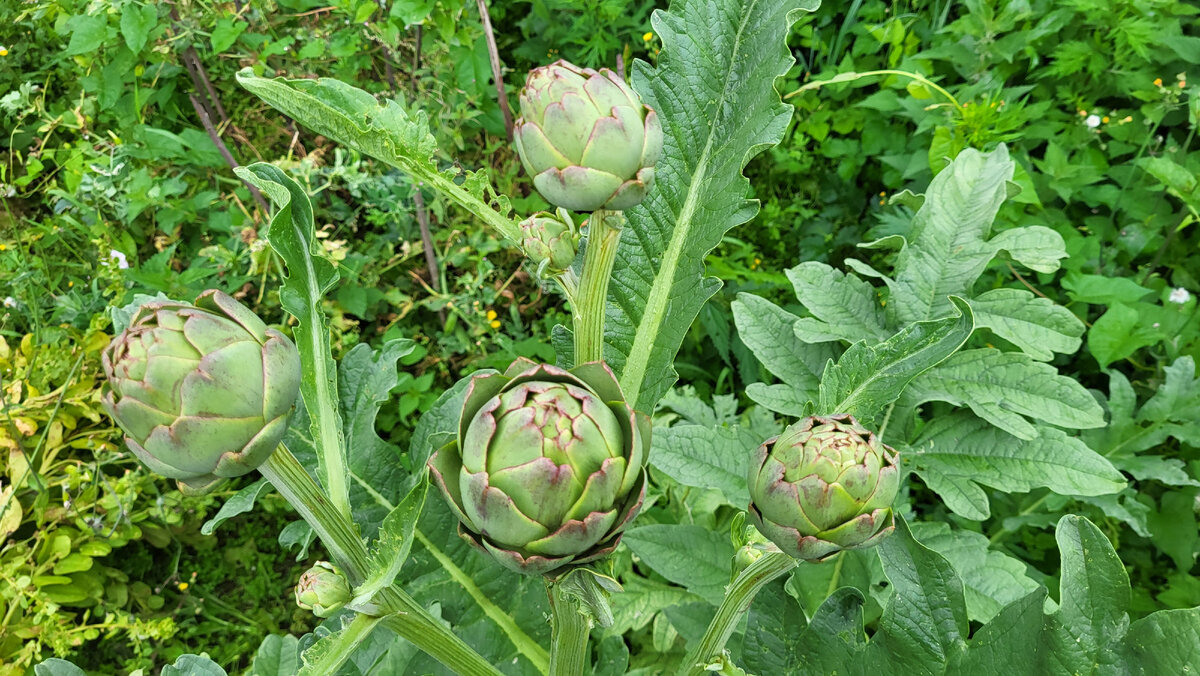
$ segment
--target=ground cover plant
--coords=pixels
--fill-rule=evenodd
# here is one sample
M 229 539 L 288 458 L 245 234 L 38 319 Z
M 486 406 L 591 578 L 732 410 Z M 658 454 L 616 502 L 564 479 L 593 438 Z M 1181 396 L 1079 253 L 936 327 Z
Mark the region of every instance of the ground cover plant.
M 271 215 L 256 232 L 249 207 L 221 245 L 169 222 L 128 224 L 173 233 L 143 262 L 136 226 L 104 234 L 104 216 L 65 233 L 28 201 L 7 212 L 35 263 L 4 270 L 17 288 L 4 328 L 23 338 L 3 343 L 6 487 L 0 494 L 5 631 L 0 642 L 14 673 L 73 674 L 161 668 L 163 673 L 1017 673 L 1184 673 L 1200 666 L 1200 589 L 1196 587 L 1199 387 L 1195 370 L 1194 187 L 1188 178 L 1197 113 L 1185 73 L 1144 86 L 1149 67 L 1186 67 L 1197 42 L 1182 29 L 1190 11 L 1177 3 L 1001 7 L 983 3 L 859 3 L 831 12 L 808 0 L 676 2 L 654 13 L 638 58 L 600 59 L 622 41 L 572 34 L 507 52 L 534 65 L 554 60 L 554 43 L 579 55 L 515 75 L 513 121 L 488 81 L 488 29 L 459 52 L 461 6 L 399 4 L 382 20 L 375 2 L 339 8 L 385 49 L 396 49 L 398 30 L 418 23 L 479 72 L 461 120 L 447 121 L 449 88 L 388 86 L 377 95 L 354 85 L 376 62 L 349 57 L 313 79 L 266 65 L 273 41 L 247 41 L 263 60 L 225 76 L 244 90 L 240 113 L 292 130 L 287 150 L 312 137 L 331 148 L 301 160 L 224 168 L 225 191 Z M 225 621 L 264 629 L 260 645 L 223 645 L 212 630 L 188 631 L 189 588 L 208 578 L 178 564 L 183 545 L 202 540 L 230 566 L 256 559 L 273 582 L 254 593 L 279 605 L 282 588 L 300 609 L 248 616 L 228 607 Z M 76 33 L 144 48 L 158 18 L 129 3 L 98 23 L 90 12 L 64 20 Z M 174 574 L 153 588 L 111 553 L 175 551 Z M 104 258 L 87 295 L 38 293 L 72 281 L 84 241 Z M 1079 78 L 1063 122 L 1023 79 Z M 1076 77 L 1105 69 L 1086 50 L 1112 47 L 1137 71 L 1117 83 Z M 531 3 L 528 15 L 493 7 L 499 25 L 542 32 L 554 3 Z M 402 245 L 320 225 L 350 215 L 367 231 L 417 225 Z M 1122 136 L 1122 97 L 1144 97 L 1142 135 Z M 244 33 L 240 9 L 211 28 L 212 49 Z M 75 650 L 87 642 L 129 646 L 102 663 Z M 582 28 L 622 3 L 599 3 L 572 16 Z M 415 287 L 388 289 L 392 268 L 414 270 Z M 210 251 L 210 261 L 176 268 L 179 250 Z M 78 215 L 77 186 L 59 186 L 64 212 Z M 1054 35 L 1048 66 L 1040 69 L 1038 41 Z M 431 235 L 429 216 L 464 233 Z M 1090 32 L 1059 32 L 1086 13 Z M 1151 25 L 1170 51 L 1146 48 Z M 164 204 L 196 188 L 179 179 Z M 467 142 L 462 129 L 488 134 L 481 147 Z M 154 154 L 141 166 L 158 181 Z

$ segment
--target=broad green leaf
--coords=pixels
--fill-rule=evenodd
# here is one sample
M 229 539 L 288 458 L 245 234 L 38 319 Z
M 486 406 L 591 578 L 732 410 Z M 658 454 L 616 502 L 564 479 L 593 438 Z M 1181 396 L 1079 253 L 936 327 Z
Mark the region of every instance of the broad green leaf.
M 879 299 L 879 292 L 871 285 L 852 274 L 846 274 L 820 262 L 806 262 L 786 271 L 799 300 L 812 315 L 824 325 L 819 328 L 840 339 L 851 343 L 863 340 L 872 343 L 882 342 L 888 338 L 891 332 L 886 329 L 884 308 Z
M 963 583 L 968 616 L 972 621 L 984 623 L 991 621 L 1001 609 L 1039 588 L 1038 583 L 1026 575 L 1026 563 L 998 551 L 990 551 L 988 538 L 980 533 L 958 529 L 951 529 L 950 525 L 942 522 L 918 522 L 911 524 L 913 536 L 922 544 L 946 558 Z
M 87 676 L 86 672 L 69 661 L 58 658 L 49 658 L 36 665 L 34 669 L 35 676 Z
M 1061 624 L 1054 636 L 1057 650 L 1066 665 L 1073 664 L 1079 669 L 1116 664 L 1118 642 L 1129 627 L 1130 619 L 1127 613 L 1131 594 L 1127 573 L 1111 544 L 1096 526 L 1082 516 L 1068 515 L 1059 520 L 1056 536 L 1060 552 L 1061 568 L 1060 597 L 1057 618 Z
M 755 597 L 748 614 L 740 665 L 754 674 L 790 674 L 801 661 L 803 634 L 807 624 L 802 609 L 796 601 L 787 594 L 783 580 L 778 580 L 763 587 Z
M 210 535 L 225 521 L 235 516 L 251 511 L 256 501 L 263 491 L 271 485 L 264 477 L 249 485 L 242 488 L 225 502 L 215 516 L 204 523 L 200 532 L 205 535 Z
M 815 10 L 818 0 L 676 0 L 668 12 L 654 12 L 651 26 L 664 45 L 656 68 L 638 60 L 633 67 L 632 86 L 656 112 L 664 130 L 664 152 L 657 164 L 655 185 L 641 205 L 629 210 L 608 295 L 605 357 L 620 376 L 623 392 L 636 409 L 649 412 L 677 378 L 671 365 L 684 336 L 707 299 L 715 293 L 721 282 L 704 274 L 703 260 L 729 229 L 754 217 L 758 204 L 746 199 L 749 186 L 741 171 L 751 158 L 782 139 L 793 109 L 780 101 L 773 81 L 787 72 L 794 61 L 785 41 L 800 12 Z
M 154 4 L 142 4 L 128 3 L 121 9 L 120 30 L 126 44 L 133 54 L 139 54 L 156 26 L 158 17 L 157 10 Z
M 969 628 L 963 585 L 946 559 L 914 540 L 904 519 L 897 516 L 895 533 L 883 541 L 878 547 L 885 574 L 891 583 L 892 594 L 880 620 L 878 630 L 868 646 L 868 662 L 891 673 L 915 674 L 943 672 L 937 665 L 943 665 L 964 650 Z
M 337 507 L 348 508 L 348 473 L 342 419 L 338 409 L 336 369 L 331 354 L 326 319 L 322 306 L 322 298 L 338 280 L 338 273 L 332 262 L 324 256 L 322 247 L 316 240 L 312 208 L 307 195 L 299 184 L 276 167 L 262 162 L 235 169 L 237 176 L 257 187 L 275 203 L 276 209 L 267 232 L 268 243 L 288 268 L 279 293 L 283 308 L 299 321 L 293 332 L 304 370 L 301 386 L 301 395 L 309 416 L 322 482 Z
M 383 618 L 360 614 L 354 614 L 352 620 L 342 626 L 338 631 L 327 634 L 319 639 L 304 651 L 302 655 L 303 665 L 296 676 L 323 676 L 337 673 L 340 668 L 351 656 L 363 641 L 367 639 Z
M 1200 182 L 1194 172 L 1167 157 L 1143 157 L 1134 162 L 1141 168 L 1156 178 L 1172 194 L 1185 203 L 1188 209 L 1195 215 L 1200 214 Z
M 437 149 L 425 111 L 409 111 L 400 100 L 388 100 L 381 104 L 371 94 L 334 79 L 294 80 L 260 78 L 247 67 L 235 76 L 241 85 L 272 106 L 318 133 L 406 172 L 419 182 L 424 182 L 446 195 L 450 200 L 469 211 L 515 245 L 521 241 L 519 228 L 509 216 L 511 207 L 507 197 L 495 193 L 485 172 L 465 172 L 455 166 L 439 171 L 435 157 Z
M 899 397 L 910 381 L 943 361 L 960 348 L 973 331 L 973 318 L 969 305 L 961 299 L 953 298 L 953 305 L 957 310 L 957 316 L 930 321 L 915 322 L 882 343 L 871 346 L 862 341 L 850 347 L 836 363 L 826 368 L 820 387 L 820 398 L 816 413 L 824 415 L 849 413 L 864 421 L 869 421 Z
M 425 503 L 428 482 L 420 481 L 410 492 L 401 503 L 394 508 L 383 521 L 377 537 L 369 549 L 371 555 L 366 579 L 356 588 L 352 604 L 357 606 L 368 603 L 382 589 L 392 584 L 408 556 L 412 546 L 415 528 Z
M 107 15 L 102 12 L 97 15 L 80 15 L 69 17 L 66 23 L 67 28 L 71 31 L 71 39 L 63 56 L 71 56 L 95 53 L 108 38 Z
M 1057 662 L 1057 656 L 1042 645 L 1045 641 L 1045 633 L 1052 620 L 1042 612 L 1048 595 L 1044 588 L 1039 588 L 1001 610 L 993 620 L 974 633 L 966 651 L 954 664 L 953 670 L 947 673 L 974 674 L 985 676 L 1006 676 L 1012 674 L 1030 674 L 1072 673 L 1061 669 Z
M 210 42 L 214 54 L 219 54 L 227 50 L 235 43 L 237 39 L 249 26 L 249 22 L 233 17 L 223 17 L 217 21 L 210 35 Z
M 895 325 L 939 318 L 952 312 L 949 295 L 965 296 L 995 253 L 995 248 L 986 242 L 995 216 L 1006 197 L 1006 184 L 1013 177 L 1014 165 L 1005 146 L 1001 145 L 993 151 L 985 154 L 972 149 L 963 150 L 947 168 L 936 175 L 928 188 L 925 201 L 914 217 L 906 246 L 897 257 L 887 310 Z
M 277 540 L 285 552 L 295 547 L 299 550 L 294 560 L 299 562 L 308 558 L 308 552 L 309 548 L 316 538 L 315 532 L 305 520 L 297 520 L 289 523 L 281 530 Z
M 1069 298 L 1074 301 L 1093 304 L 1111 305 L 1115 303 L 1133 303 L 1153 293 L 1152 290 L 1140 285 L 1129 277 L 1113 277 L 1101 275 L 1088 275 L 1072 271 L 1062 277 L 1061 285 L 1067 290 Z
M 977 328 L 987 328 L 997 335 L 1014 344 L 1032 358 L 1042 361 L 1052 360 L 1054 353 L 1071 354 L 1078 350 L 1085 326 L 1072 312 L 1048 299 L 1036 297 L 1026 290 L 1005 288 L 988 291 L 969 300 L 974 315 Z
M 227 676 L 227 672 L 206 655 L 185 654 L 178 657 L 172 665 L 164 666 L 160 672 L 160 676 Z
M 905 397 L 906 404 L 910 406 L 933 400 L 945 401 L 958 406 L 968 405 L 976 414 L 1008 432 L 1023 439 L 1035 439 L 1039 432 L 1023 416 L 1069 428 L 1091 428 L 1104 426 L 1103 410 L 1089 392 L 1075 380 L 1059 374 L 1053 366 L 1034 361 L 1022 353 L 1005 353 L 990 347 L 959 352 L 913 380 Z
M 265 637 L 259 647 L 254 657 L 249 676 L 292 676 L 300 670 L 299 640 L 294 636 L 289 634 L 285 635 L 272 634 Z
M 674 524 L 656 524 L 633 528 L 626 532 L 622 540 L 646 565 L 667 579 L 682 586 L 714 605 L 719 605 L 724 595 L 724 588 L 729 582 L 734 549 L 728 537 L 699 526 Z
M 1068 257 L 1063 238 L 1058 232 L 1043 226 L 1029 226 L 1010 229 L 1000 233 L 987 242 L 994 252 L 1007 251 L 1017 262 L 1034 271 L 1044 273 L 1052 273 L 1060 269 L 1060 260 Z
M 624 591 L 613 596 L 610 600 L 615 621 L 612 626 L 601 630 L 605 635 L 618 636 L 642 629 L 648 625 L 658 613 L 669 607 L 697 602 L 701 599 L 694 594 L 680 587 L 637 576 L 631 577 L 624 584 Z
M 829 347 L 807 344 L 796 337 L 793 326 L 798 318 L 769 301 L 754 295 L 742 293 L 731 305 L 734 321 L 740 338 L 767 370 L 786 384 L 797 390 L 797 399 L 812 399 L 816 396 L 820 376 L 828 359 L 833 356 Z
M 471 374 L 471 376 L 462 378 L 440 395 L 431 408 L 421 416 L 413 432 L 409 449 L 408 459 L 414 466 L 423 466 L 434 451 L 455 438 L 461 417 L 466 391 L 474 377 L 497 373 L 490 369 L 482 369 Z
M 1170 365 L 1164 368 L 1165 379 L 1160 387 L 1138 412 L 1137 419 L 1141 421 L 1176 421 L 1193 423 L 1200 418 L 1200 379 L 1196 378 L 1195 360 L 1190 356 L 1185 355 L 1180 357 Z
M 720 490 L 731 505 L 742 507 L 748 504 L 747 482 L 748 462 L 753 450 L 764 441 L 743 427 L 708 427 L 697 425 L 677 425 L 672 427 L 656 427 L 653 432 L 653 451 L 650 455 L 650 463 L 665 474 L 687 486 Z
M 1103 495 L 1117 492 L 1125 486 L 1124 478 L 1107 459 L 1091 450 L 1080 440 L 1052 427 L 1036 426 L 1034 439 L 1025 440 L 1012 436 L 965 411 L 960 411 L 950 415 L 937 417 L 928 423 L 904 457 L 932 490 L 938 493 L 952 511 L 967 518 L 978 520 L 986 519 L 990 513 L 987 496 L 980 486 L 987 486 L 1007 492 L 1027 492 L 1039 486 L 1063 495 Z
M 865 671 L 862 666 L 863 656 L 867 647 L 867 640 L 863 627 L 864 615 L 863 611 L 864 599 L 861 592 L 851 586 L 838 589 L 822 603 L 812 617 L 801 639 L 796 673 L 814 676 L 847 673 L 861 674 Z M 851 671 L 850 664 L 858 667 Z
M 814 399 L 806 393 L 790 385 L 784 384 L 766 385 L 762 383 L 750 383 L 746 389 L 746 394 L 755 402 L 771 411 L 787 416 L 796 417 L 803 417 L 810 414 Z
M 1136 621 L 1130 627 L 1126 641 L 1129 665 L 1134 665 L 1146 674 L 1178 674 L 1195 673 L 1200 666 L 1200 607 L 1177 610 L 1163 610 Z
M 1140 349 L 1154 344 L 1163 338 L 1161 332 L 1143 322 L 1139 313 L 1136 309 L 1122 303 L 1113 303 L 1093 324 L 1088 333 L 1088 350 L 1096 359 L 1102 368 L 1132 355 Z

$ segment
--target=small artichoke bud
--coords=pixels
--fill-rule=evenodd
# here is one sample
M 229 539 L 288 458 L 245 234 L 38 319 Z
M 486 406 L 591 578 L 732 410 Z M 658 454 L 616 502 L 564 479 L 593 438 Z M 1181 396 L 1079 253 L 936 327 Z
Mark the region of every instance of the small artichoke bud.
M 895 528 L 891 506 L 898 492 L 900 479 L 897 453 L 848 414 L 827 417 L 812 416 L 789 426 L 781 435 L 766 442 L 757 450 L 749 475 L 750 506 L 748 513 L 755 526 L 785 553 L 802 560 L 820 561 L 842 550 L 874 546 Z
M 519 358 L 505 373 L 476 376 L 468 387 L 456 439 L 438 450 L 429 460 L 431 475 L 460 521 L 459 535 L 510 569 L 526 574 L 562 574 L 566 569 L 604 557 L 617 546 L 622 532 L 641 508 L 645 491 L 647 454 L 650 444 L 650 421 L 625 402 L 614 374 L 603 362 L 582 363 L 569 371 Z
M 345 605 L 352 597 L 351 589 L 346 578 L 331 562 L 319 561 L 301 576 L 295 590 L 296 602 L 300 608 L 310 610 L 318 617 L 325 618 L 330 616 Z
M 570 267 L 576 256 L 578 248 L 579 235 L 569 214 L 560 208 L 556 216 L 540 211 L 519 224 L 523 234 L 522 247 L 530 260 L 536 267 L 539 276 L 561 273 Z
M 211 289 L 201 294 L 194 305 L 171 301 L 154 301 L 139 307 L 128 328 L 114 338 L 102 353 L 102 365 L 108 382 L 101 399 L 106 411 L 123 429 L 127 446 L 151 471 L 177 480 L 185 493 L 205 492 L 224 479 L 252 472 L 272 454 L 286 431 L 288 417 L 299 391 L 301 369 L 299 353 L 292 342 L 225 293 Z
M 575 211 L 626 210 L 640 203 L 653 183 L 655 166 L 663 145 L 662 130 L 654 110 L 645 105 L 619 75 L 607 69 L 595 70 L 577 67 L 563 60 L 531 71 L 519 98 L 521 113 L 514 126 L 514 140 L 524 166 L 533 177 L 534 185 L 545 199 L 556 206 Z

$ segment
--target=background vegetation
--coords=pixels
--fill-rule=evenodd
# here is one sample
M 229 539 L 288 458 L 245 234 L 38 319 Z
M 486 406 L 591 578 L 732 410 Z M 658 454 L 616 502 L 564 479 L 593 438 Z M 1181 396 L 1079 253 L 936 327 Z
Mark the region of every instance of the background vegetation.
M 550 327 L 562 321 L 561 302 L 488 233 L 405 176 L 310 134 L 236 87 L 232 74 L 246 65 L 265 75 L 332 76 L 428 110 L 440 144 L 466 165 L 489 167 L 498 189 L 516 195 L 527 213 L 543 206 L 507 142 L 478 4 L 456 0 L 141 3 L 117 0 L 67 0 L 0 5 L 8 43 L 0 46 L 0 196 L 0 639 L 0 673 L 21 674 L 42 658 L 65 655 L 98 674 L 155 669 L 182 653 L 206 650 L 231 672 L 247 667 L 264 635 L 311 631 L 313 617 L 294 608 L 289 587 L 316 556 L 278 496 L 222 534 L 221 550 L 203 526 L 235 490 L 190 500 L 139 467 L 98 405 L 99 352 L 108 339 L 105 309 L 142 292 L 188 298 L 213 285 L 234 294 L 272 322 L 286 319 L 269 289 L 279 270 L 259 238 L 267 204 L 233 176 L 229 162 L 271 161 L 294 173 L 311 191 L 325 243 L 344 280 L 329 306 L 338 350 L 401 336 L 417 341 L 393 400 L 380 414 L 381 435 L 401 445 L 440 391 L 473 369 L 506 365 L 517 355 L 551 360 Z M 995 228 L 1040 223 L 1063 235 L 1071 256 L 1058 272 L 1025 276 L 1000 260 L 981 279 L 996 288 L 1024 288 L 1067 306 L 1088 328 L 1078 353 L 1056 356 L 1051 364 L 1091 388 L 1109 411 L 1110 424 L 1087 441 L 1126 472 L 1131 486 L 1115 497 L 1067 498 L 1048 493 L 996 494 L 981 533 L 1050 587 L 1059 567 L 1052 527 L 1063 513 L 1081 513 L 1102 527 L 1131 573 L 1135 614 L 1200 605 L 1196 566 L 1200 452 L 1200 384 L 1188 358 L 1197 359 L 1199 157 L 1191 152 L 1200 113 L 1200 37 L 1187 33 L 1200 9 L 1170 0 L 860 1 L 828 5 L 800 22 L 790 41 L 799 64 L 778 86 L 785 94 L 834 75 L 885 71 L 799 92 L 788 100 L 798 108 L 784 143 L 754 161 L 747 170 L 763 209 L 709 257 L 709 269 L 726 283 L 691 331 L 677 363 L 683 384 L 718 412 L 746 405 L 745 387 L 770 376 L 738 338 L 727 309 L 739 291 L 753 291 L 803 315 L 783 270 L 809 259 L 839 267 L 847 256 L 870 257 L 855 245 L 900 233 L 911 212 L 897 193 L 922 190 L 958 151 L 1009 146 L 1023 190 L 1002 208 Z M 657 56 L 647 0 L 524 0 L 488 7 L 510 102 L 529 68 L 557 58 L 609 68 Z M 677 637 L 668 620 L 630 628 L 657 652 L 669 653 Z M 688 415 L 687 401 L 668 397 L 659 419 Z M 914 484 L 931 513 L 941 500 Z

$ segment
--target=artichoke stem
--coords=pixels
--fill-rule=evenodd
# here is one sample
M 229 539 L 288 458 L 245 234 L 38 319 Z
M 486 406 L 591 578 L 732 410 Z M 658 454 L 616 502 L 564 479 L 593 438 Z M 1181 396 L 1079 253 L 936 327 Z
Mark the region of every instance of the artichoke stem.
M 726 590 L 725 598 L 711 621 L 702 639 L 689 650 L 677 673 L 681 676 L 703 676 L 708 673 L 707 665 L 722 653 L 728 640 L 744 613 L 748 611 L 755 596 L 762 587 L 798 566 L 798 560 L 777 550 L 766 553 L 746 567 Z
M 369 573 L 370 567 L 369 553 L 348 517 L 336 509 L 317 484 L 286 446 L 281 443 L 259 470 L 296 510 L 313 529 L 330 555 L 346 575 L 353 587 L 361 584 Z M 499 676 L 500 671 L 460 639 L 447 627 L 427 612 L 423 606 L 394 584 L 381 590 L 373 599 L 386 615 L 382 623 L 457 673 L 472 676 Z
M 555 582 L 546 578 L 546 585 L 551 607 L 552 643 L 550 654 L 550 676 L 581 676 L 588 671 L 587 647 L 592 621 L 590 613 L 586 613 L 580 600 L 570 595 L 560 582 Z
M 581 364 L 603 360 L 605 306 L 608 286 L 614 263 L 624 218 L 622 212 L 596 210 L 588 220 L 588 233 L 582 273 L 575 298 L 574 317 L 574 364 Z

